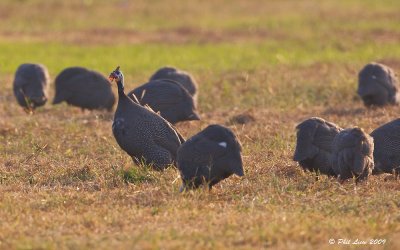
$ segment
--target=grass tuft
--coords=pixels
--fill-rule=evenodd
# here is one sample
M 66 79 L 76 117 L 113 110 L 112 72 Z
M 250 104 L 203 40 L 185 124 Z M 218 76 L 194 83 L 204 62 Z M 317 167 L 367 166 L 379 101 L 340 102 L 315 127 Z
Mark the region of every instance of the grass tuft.
M 150 167 L 139 167 L 135 166 L 126 170 L 122 170 L 121 172 L 121 176 L 124 182 L 127 183 L 135 184 L 146 183 L 154 182 L 156 180 L 154 175 Z

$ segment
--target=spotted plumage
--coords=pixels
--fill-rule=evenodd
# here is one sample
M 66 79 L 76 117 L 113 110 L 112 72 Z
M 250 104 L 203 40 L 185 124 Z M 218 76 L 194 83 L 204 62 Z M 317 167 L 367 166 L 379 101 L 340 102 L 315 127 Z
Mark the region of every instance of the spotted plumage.
M 184 142 L 184 139 L 170 123 L 154 112 L 150 109 L 142 106 L 125 95 L 124 91 L 123 78 L 122 72 L 118 68 L 110 74 L 110 80 L 116 80 L 118 87 L 118 103 L 113 122 L 112 129 L 115 138 L 120 147 L 131 156 L 135 163 L 144 163 L 151 166 L 157 170 L 162 170 L 170 165 L 175 164 L 178 147 Z
M 375 166 L 373 174 L 386 173 L 395 173 L 397 176 L 400 172 L 400 119 L 396 119 L 374 130 L 371 135 L 374 139 L 374 146 L 375 144 L 374 153 L 374 158 Z
M 244 176 L 241 152 L 241 147 L 234 133 L 228 128 L 218 125 L 210 125 L 205 129 L 192 137 L 184 143 L 181 146 L 178 150 L 178 168 L 180 172 L 183 183 L 181 190 L 182 191 L 188 188 L 197 188 L 203 184 L 207 184 L 210 188 L 222 180 L 234 174 L 240 176 Z
M 147 105 L 152 108 L 155 112 L 159 112 L 160 115 L 172 124 L 183 121 L 199 120 L 200 118 L 196 111 L 196 106 L 192 96 L 177 82 L 166 79 L 162 80 L 154 80 L 140 86 L 128 93 L 128 97 L 136 96 L 141 105 Z
M 19 105 L 25 108 L 30 109 L 34 109 L 37 107 L 43 106 L 47 101 L 47 91 L 50 80 L 49 74 L 47 68 L 41 64 L 26 63 L 20 65 L 16 71 L 14 80 L 13 84 L 13 88 L 14 94 L 17 100 Z
M 365 179 L 370 175 L 374 167 L 373 155 L 374 147 L 373 138 L 367 134 L 360 128 L 356 127 L 356 128 L 345 129 L 335 136 L 333 143 L 332 160 L 332 167 L 336 175 L 342 180 L 343 180 L 355 177 L 357 181 Z
M 188 73 L 184 71 L 177 69 L 173 67 L 163 67 L 158 70 L 150 77 L 150 81 L 154 80 L 167 79 L 175 81 L 180 83 L 193 97 L 196 103 L 197 95 L 198 86 L 194 78 Z
M 364 103 L 367 107 L 374 106 L 382 106 L 390 104 L 398 104 L 400 100 L 400 95 L 398 91 L 399 85 L 397 77 L 392 69 L 385 65 L 373 62 L 368 64 L 359 72 L 358 79 L 358 88 L 357 93 L 362 99 Z
M 116 100 L 116 99 L 109 82 L 103 75 L 98 72 L 81 67 L 71 67 L 63 70 L 55 79 L 55 96 L 52 104 L 58 104 L 64 101 L 70 105 L 76 106 L 85 109 L 93 110 L 94 109 L 106 109 L 111 111 Z
M 293 160 L 298 162 L 301 167 L 306 170 L 328 175 L 333 176 L 335 175 L 331 165 L 332 143 L 334 138 L 342 129 L 333 123 L 328 122 L 321 118 L 315 117 L 306 120 L 297 125 L 297 141 Z

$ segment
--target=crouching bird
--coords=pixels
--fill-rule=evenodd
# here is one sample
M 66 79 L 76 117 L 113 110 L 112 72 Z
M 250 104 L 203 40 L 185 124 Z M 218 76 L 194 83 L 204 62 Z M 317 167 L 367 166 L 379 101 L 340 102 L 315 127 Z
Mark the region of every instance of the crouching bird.
M 331 176 L 335 176 L 331 163 L 332 148 L 332 144 L 335 137 L 342 129 L 338 126 L 321 118 L 313 117 L 304 121 L 297 125 L 297 142 L 293 160 L 298 162 L 301 167 L 305 170 Z
M 200 118 L 196 111 L 196 106 L 192 97 L 182 85 L 177 82 L 166 79 L 161 80 L 153 80 L 135 89 L 128 93 L 128 97 L 134 96 L 137 97 L 141 105 L 149 105 L 155 112 L 159 112 L 162 117 L 173 124 L 183 121 L 200 120 Z
M 18 102 L 18 104 L 26 109 L 31 111 L 38 107 L 45 105 L 47 101 L 47 91 L 50 80 L 49 74 L 47 68 L 41 64 L 26 63 L 20 65 L 16 71 L 14 80 L 13 84 L 13 88 L 14 94 Z
M 190 189 L 197 188 L 203 184 L 208 185 L 209 188 L 233 174 L 240 176 L 244 175 L 241 153 L 241 147 L 234 133 L 228 128 L 218 125 L 210 125 L 205 129 L 192 137 L 182 144 L 178 150 L 178 156 L 177 163 L 183 183 L 180 189 L 180 192 Z
M 359 72 L 358 79 L 358 88 L 357 92 L 362 99 L 364 103 L 364 105 L 368 107 L 372 106 L 376 106 L 393 105 L 398 104 L 400 100 L 400 95 L 398 91 L 399 85 L 397 78 L 393 70 L 387 66 L 382 64 L 376 63 L 369 63 Z
M 98 110 L 106 109 L 111 112 L 116 99 L 108 79 L 97 71 L 92 70 L 81 67 L 70 67 L 63 70 L 55 79 L 55 96 L 52 104 L 58 104 L 64 101 L 70 105 L 79 107 L 83 110 L 86 109 L 91 110 L 100 109 Z
M 178 148 L 185 140 L 171 124 L 149 108 L 140 105 L 136 98 L 133 100 L 124 94 L 124 78 L 119 66 L 109 76 L 110 81 L 116 81 L 118 88 L 118 102 L 114 117 L 112 128 L 113 134 L 120 147 L 131 156 L 135 163 L 139 165 L 143 163 L 154 168 L 156 170 L 162 170 L 171 165 L 175 165 Z
M 344 180 L 355 177 L 357 182 L 366 179 L 371 174 L 374 167 L 373 155 L 374 147 L 374 142 L 372 137 L 365 133 L 362 129 L 356 127 L 343 130 L 335 136 L 333 143 L 332 162 L 332 166 L 333 170 L 340 180 Z
M 400 173 L 400 119 L 397 119 L 383 125 L 372 132 L 371 135 L 374 139 L 374 157 L 375 167 L 372 174 L 389 173 L 394 173 L 397 177 Z
M 166 66 L 159 69 L 151 76 L 149 80 L 151 81 L 156 80 L 167 79 L 175 81 L 182 85 L 194 99 L 195 104 L 197 99 L 198 85 L 195 79 L 187 72 L 178 69 L 174 67 L 172 67 Z

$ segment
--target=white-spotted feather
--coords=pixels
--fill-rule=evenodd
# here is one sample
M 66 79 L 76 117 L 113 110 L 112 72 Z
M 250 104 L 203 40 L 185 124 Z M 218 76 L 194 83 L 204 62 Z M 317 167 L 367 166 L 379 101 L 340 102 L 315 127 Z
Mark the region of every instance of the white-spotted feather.
M 217 144 L 220 145 L 222 147 L 226 148 L 227 147 L 227 143 L 225 142 L 221 142 Z

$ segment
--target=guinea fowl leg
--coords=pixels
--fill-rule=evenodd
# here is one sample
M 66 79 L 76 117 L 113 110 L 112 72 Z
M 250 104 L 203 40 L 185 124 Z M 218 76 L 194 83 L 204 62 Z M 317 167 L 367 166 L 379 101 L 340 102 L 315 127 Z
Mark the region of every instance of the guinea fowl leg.
M 399 167 L 395 168 L 393 171 L 394 179 L 397 180 L 399 179 L 400 171 Z
M 142 166 L 142 161 L 135 157 L 131 157 L 133 162 L 134 162 L 134 164 L 138 166 Z

